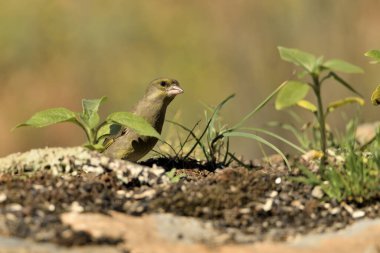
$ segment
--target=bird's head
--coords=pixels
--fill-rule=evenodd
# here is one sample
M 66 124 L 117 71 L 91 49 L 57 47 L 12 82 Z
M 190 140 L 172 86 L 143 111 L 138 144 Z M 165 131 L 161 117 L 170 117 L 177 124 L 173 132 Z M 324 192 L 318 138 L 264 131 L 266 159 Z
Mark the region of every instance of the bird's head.
M 178 81 L 174 79 L 168 78 L 160 78 L 152 81 L 149 86 L 147 91 L 147 95 L 156 97 L 157 96 L 163 98 L 163 99 L 171 101 L 175 96 L 184 92 L 182 88 L 180 86 Z

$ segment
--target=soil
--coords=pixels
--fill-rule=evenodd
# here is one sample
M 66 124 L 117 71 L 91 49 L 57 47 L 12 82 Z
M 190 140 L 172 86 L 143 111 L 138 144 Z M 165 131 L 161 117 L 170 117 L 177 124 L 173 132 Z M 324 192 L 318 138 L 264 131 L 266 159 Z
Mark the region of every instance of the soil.
M 194 160 L 183 164 L 183 168 L 177 167 L 182 163 L 175 163 L 163 159 L 146 161 L 144 165 L 158 164 L 165 165 L 167 172 L 176 166 L 176 174 L 183 177 L 176 183 L 172 183 L 160 168 L 135 167 L 129 163 L 107 159 L 98 154 L 80 149 L 62 155 L 59 150 L 53 152 L 58 159 L 50 161 L 51 167 L 42 162 L 35 163 L 36 159 L 45 159 L 45 151 L 37 151 L 42 155 L 34 156 L 32 164 L 44 164 L 44 170 L 35 169 L 27 173 L 20 173 L 20 169 L 30 166 L 30 160 L 19 161 L 18 157 L 30 157 L 30 154 L 14 155 L 6 161 L 0 159 L 0 200 L 0 236 L 11 236 L 56 243 L 67 246 L 95 244 L 117 245 L 122 242 L 117 238 L 95 237 L 84 231 L 78 231 L 63 223 L 60 218 L 63 213 L 73 212 L 78 213 L 97 213 L 108 214 L 111 210 L 137 216 L 156 213 L 169 213 L 179 216 L 195 217 L 205 222 L 211 222 L 212 226 L 224 235 L 223 240 L 209 239 L 207 243 L 214 244 L 230 242 L 241 243 L 264 241 L 285 241 L 307 233 L 331 231 L 341 229 L 361 218 L 380 218 L 380 205 L 377 199 L 358 205 L 351 203 L 340 203 L 328 200 L 318 188 L 294 182 L 291 178 L 299 174 L 298 169 L 288 170 L 281 159 L 276 159 L 271 164 L 263 162 L 250 169 L 234 166 L 228 168 L 208 169 Z M 50 169 L 55 167 L 67 169 L 67 164 L 73 165 L 68 173 L 58 173 Z M 78 162 L 77 155 L 83 152 L 87 155 Z M 1 164 L 6 164 L 6 170 L 1 170 Z M 52 153 L 48 148 L 46 152 Z

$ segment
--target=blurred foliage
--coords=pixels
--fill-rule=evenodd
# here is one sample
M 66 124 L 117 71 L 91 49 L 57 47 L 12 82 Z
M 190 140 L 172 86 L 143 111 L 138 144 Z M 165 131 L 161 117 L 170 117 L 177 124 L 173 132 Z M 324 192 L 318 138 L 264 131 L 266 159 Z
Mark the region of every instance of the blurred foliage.
M 228 121 L 237 121 L 285 79 L 289 78 L 291 67 L 278 59 L 276 45 L 299 48 L 325 55 L 328 59 L 332 56 L 343 59 L 363 67 L 367 73 L 359 77 L 348 77 L 347 81 L 357 84 L 358 90 L 367 98 L 376 83 L 376 68 L 368 64 L 362 53 L 369 48 L 378 48 L 380 37 L 378 30 L 380 1 L 372 0 L 361 1 L 327 0 L 313 1 L 291 0 L 277 1 L 241 0 L 235 1 L 221 0 L 217 3 L 199 0 L 189 1 L 164 0 L 160 1 L 117 0 L 108 2 L 97 0 L 72 1 L 68 0 L 36 0 L 26 1 L 0 1 L 0 130 L 1 134 L 0 156 L 34 147 L 80 145 L 84 140 L 79 130 L 65 126 L 56 126 L 42 131 L 24 130 L 13 133 L 8 132 L 14 125 L 35 112 L 44 108 L 64 106 L 78 112 L 77 101 L 83 97 L 93 98 L 105 95 L 111 99 L 104 109 L 105 113 L 128 110 L 142 95 L 149 81 L 160 76 L 176 77 L 185 89 L 185 95 L 176 101 L 170 109 L 168 119 L 178 113 L 184 125 L 202 119 L 203 108 L 199 102 L 215 104 L 228 94 L 236 93 L 240 102 L 226 109 L 225 114 Z M 264 125 L 268 120 L 287 121 L 288 116 L 267 106 L 251 122 Z M 250 157 L 260 155 L 256 144 L 240 141 L 232 144 L 231 149 Z M 326 102 L 332 101 L 345 92 L 339 87 L 333 87 L 337 90 L 326 95 Z M 376 108 L 366 107 L 365 117 L 368 121 L 376 118 Z
M 364 146 L 360 146 L 356 139 L 357 118 L 353 117 L 347 125 L 346 130 L 346 134 L 339 140 L 337 147 L 329 150 L 330 156 L 326 168 L 323 170 L 319 169 L 316 173 L 307 168 L 302 165 L 300 167 L 302 176 L 298 177 L 293 177 L 292 180 L 306 184 L 319 186 L 330 200 L 344 201 L 362 203 L 378 197 L 380 193 L 380 135 L 377 131 L 373 141 Z

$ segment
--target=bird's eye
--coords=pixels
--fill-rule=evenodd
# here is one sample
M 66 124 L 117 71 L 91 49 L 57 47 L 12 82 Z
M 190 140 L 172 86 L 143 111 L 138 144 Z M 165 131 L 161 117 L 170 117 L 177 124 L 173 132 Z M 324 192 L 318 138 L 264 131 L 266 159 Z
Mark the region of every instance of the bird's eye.
M 160 85 L 163 87 L 167 86 L 167 82 L 165 81 L 161 81 Z

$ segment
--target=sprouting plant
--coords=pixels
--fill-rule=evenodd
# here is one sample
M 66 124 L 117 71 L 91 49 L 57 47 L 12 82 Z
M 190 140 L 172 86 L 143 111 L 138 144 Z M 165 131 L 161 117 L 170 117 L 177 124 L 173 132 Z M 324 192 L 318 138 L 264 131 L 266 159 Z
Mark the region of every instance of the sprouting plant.
M 243 165 L 239 159 L 229 150 L 230 140 L 231 137 L 240 137 L 257 141 L 269 147 L 279 154 L 281 155 L 288 167 L 291 167 L 283 152 L 270 142 L 257 134 L 258 133 L 270 136 L 284 142 L 304 154 L 305 150 L 291 142 L 265 129 L 250 127 L 244 127 L 245 122 L 266 105 L 285 84 L 281 85 L 274 91 L 252 111 L 250 112 L 237 123 L 231 127 L 221 123 L 220 114 L 221 109 L 235 96 L 233 95 L 229 96 L 211 110 L 211 115 L 207 114 L 207 122 L 204 127 L 200 130 L 199 134 L 196 134 L 194 128 L 198 126 L 199 122 L 192 129 L 176 122 L 170 122 L 180 127 L 188 133 L 188 137 L 185 139 L 191 138 L 194 140 L 187 152 L 183 155 L 182 159 L 186 159 L 192 155 L 196 148 L 200 148 L 207 162 L 211 164 L 218 164 L 223 166 L 227 166 L 233 160 Z M 181 150 L 183 150 L 183 146 L 181 146 Z
M 319 185 L 328 197 L 340 201 L 351 201 L 360 203 L 371 198 L 379 195 L 380 191 L 380 151 L 379 147 L 380 143 L 380 134 L 378 133 L 374 142 L 366 152 L 361 151 L 357 146 L 355 139 L 355 134 L 356 124 L 349 123 L 347 134 L 340 145 L 342 150 L 341 155 L 343 158 L 343 163 L 333 164 L 334 165 L 329 164 L 325 170 L 317 174 L 310 171 L 308 168 L 300 167 L 301 171 L 303 175 L 292 179 L 296 181 L 312 185 Z
M 363 73 L 363 70 L 359 67 L 345 61 L 337 59 L 332 59 L 324 61 L 323 57 L 317 57 L 309 53 L 297 49 L 278 47 L 279 52 L 282 59 L 301 67 L 303 69 L 298 75 L 298 80 L 290 80 L 286 81 L 284 86 L 279 92 L 276 99 L 275 106 L 277 110 L 281 110 L 290 106 L 296 105 L 307 110 L 312 112 L 316 117 L 318 123 L 320 136 L 320 149 L 323 154 L 320 166 L 322 170 L 325 166 L 326 158 L 327 142 L 326 117 L 337 108 L 352 103 L 356 103 L 363 106 L 364 102 L 361 96 L 352 86 L 339 76 L 336 72 L 351 73 Z M 341 100 L 330 103 L 325 111 L 321 93 L 322 86 L 326 80 L 332 78 L 347 89 L 358 95 L 360 97 L 348 97 Z M 317 101 L 317 106 L 304 99 L 311 87 Z M 304 76 L 309 76 L 309 80 L 304 81 Z
M 142 135 L 155 137 L 160 139 L 160 134 L 147 122 L 143 118 L 128 112 L 116 112 L 112 113 L 100 124 L 100 117 L 98 113 L 99 107 L 106 99 L 106 96 L 99 99 L 82 99 L 82 112 L 74 112 L 66 108 L 61 107 L 59 108 L 52 108 L 38 112 L 26 121 L 16 126 L 15 128 L 26 126 L 36 127 L 38 128 L 64 122 L 71 122 L 83 129 L 86 135 L 87 139 L 86 147 L 93 150 L 98 150 L 100 151 L 104 149 L 102 141 L 108 136 L 118 131 L 122 125 L 132 129 Z

